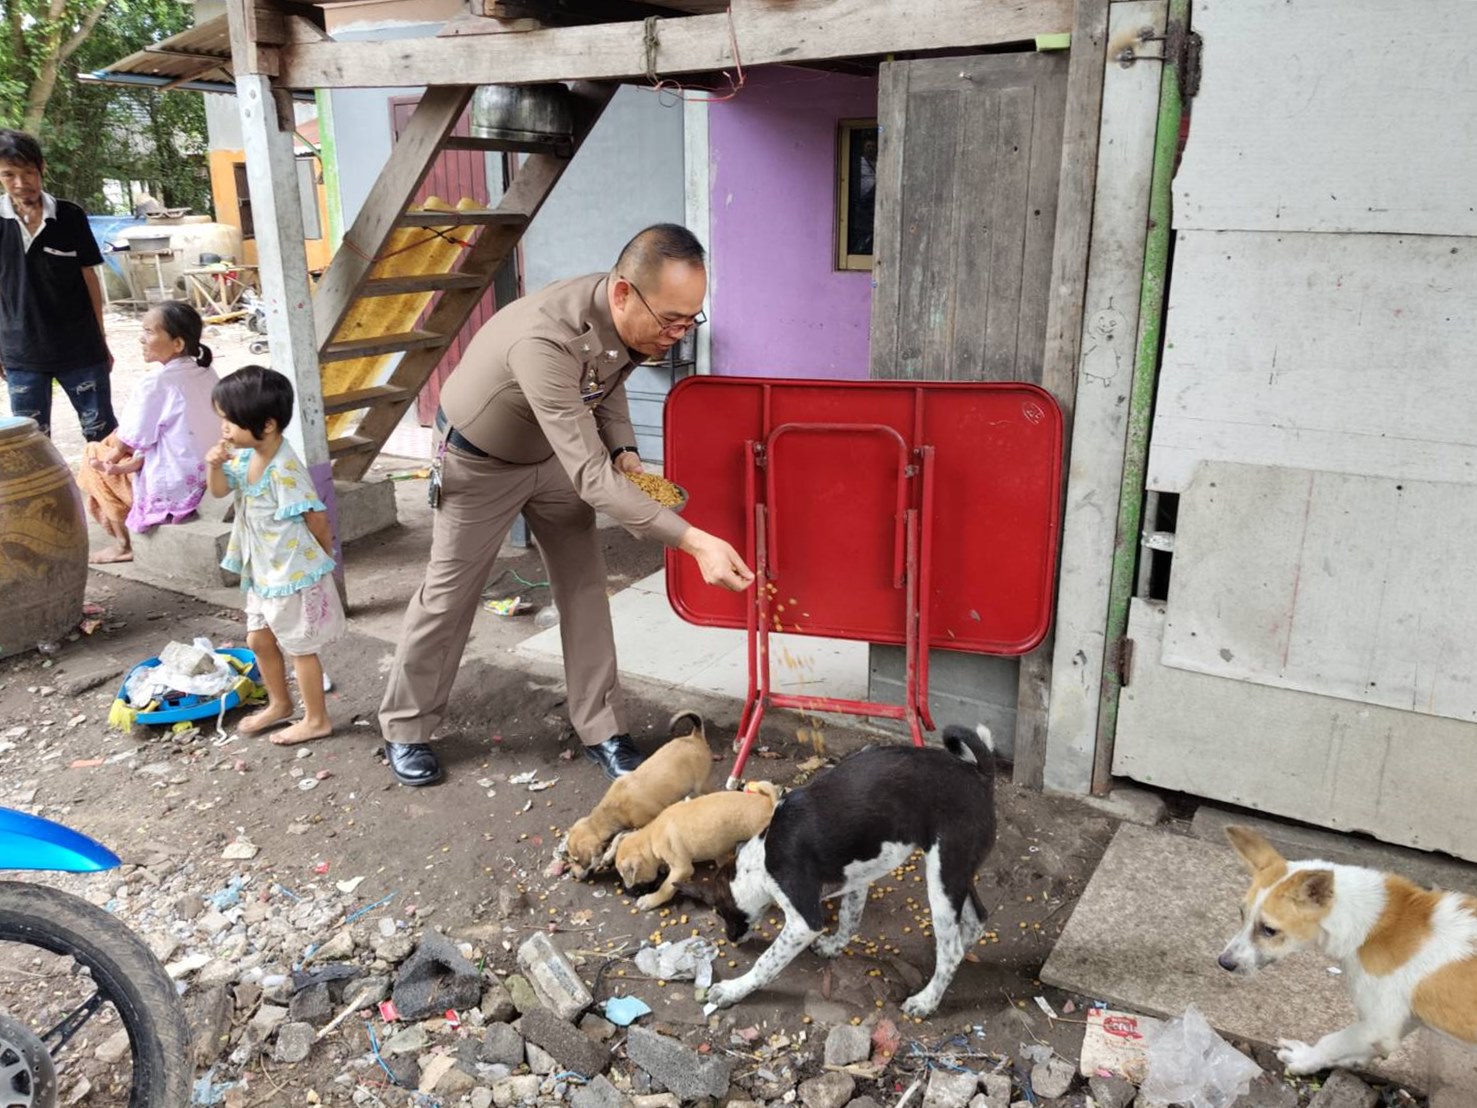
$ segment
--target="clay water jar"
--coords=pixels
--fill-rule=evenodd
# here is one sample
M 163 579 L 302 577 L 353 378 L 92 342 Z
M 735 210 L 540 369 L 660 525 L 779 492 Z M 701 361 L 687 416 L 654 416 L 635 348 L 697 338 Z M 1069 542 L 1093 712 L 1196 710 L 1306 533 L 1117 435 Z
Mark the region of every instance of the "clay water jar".
M 89 540 L 81 496 L 71 472 L 52 443 L 30 418 L 0 416 L 0 656 L 7 656 L 59 641 L 78 625 L 81 617 L 88 572 Z

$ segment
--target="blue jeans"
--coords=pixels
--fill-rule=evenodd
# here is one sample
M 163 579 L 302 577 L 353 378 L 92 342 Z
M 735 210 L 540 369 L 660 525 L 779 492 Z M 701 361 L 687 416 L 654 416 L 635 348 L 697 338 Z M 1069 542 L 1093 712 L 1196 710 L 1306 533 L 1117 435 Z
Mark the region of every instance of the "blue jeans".
M 86 441 L 100 441 L 118 427 L 111 403 L 110 372 L 106 362 L 57 373 L 30 370 L 10 365 L 5 368 L 11 411 L 14 416 L 34 418 L 43 433 L 49 436 L 54 381 L 60 383 L 76 412 Z

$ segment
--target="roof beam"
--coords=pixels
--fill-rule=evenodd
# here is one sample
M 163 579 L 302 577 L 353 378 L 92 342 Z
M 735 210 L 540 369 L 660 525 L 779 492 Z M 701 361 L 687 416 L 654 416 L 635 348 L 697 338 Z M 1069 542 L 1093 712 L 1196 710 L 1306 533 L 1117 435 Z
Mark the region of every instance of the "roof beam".
M 869 0 L 800 0 L 781 6 L 765 0 L 733 0 L 731 14 L 684 16 L 656 20 L 651 44 L 644 22 L 629 22 L 541 29 L 515 34 L 281 45 L 278 50 L 277 86 L 293 89 L 537 82 L 559 80 L 620 80 L 646 75 L 733 69 L 735 41 L 742 65 L 786 64 L 891 52 L 961 48 L 1029 40 L 1038 35 L 1071 31 L 1073 0 L 914 0 L 906 5 L 878 4 Z
M 603 23 L 645 19 L 649 16 L 666 17 L 680 14 L 664 8 L 631 0 L 483 0 L 482 11 L 484 16 L 508 19 L 533 18 L 549 23 Z

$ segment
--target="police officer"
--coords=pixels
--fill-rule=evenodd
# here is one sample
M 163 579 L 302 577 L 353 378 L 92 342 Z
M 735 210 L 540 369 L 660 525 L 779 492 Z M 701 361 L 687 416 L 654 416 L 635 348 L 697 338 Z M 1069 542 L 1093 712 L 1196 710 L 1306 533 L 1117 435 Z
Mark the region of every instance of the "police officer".
M 400 784 L 420 786 L 441 780 L 441 768 L 428 740 L 443 716 L 487 577 L 514 519 L 522 512 L 539 544 L 560 620 L 570 718 L 587 754 L 611 779 L 632 771 L 642 760 L 626 731 L 606 586 L 606 567 L 594 520 L 601 511 L 637 537 L 655 539 L 695 558 L 706 582 L 736 591 L 748 587 L 754 577 L 730 543 L 692 526 L 639 490 L 621 474 L 642 471 L 623 386 L 636 361 L 662 356 L 699 322 L 706 288 L 703 247 L 685 227 L 661 223 L 639 232 L 623 249 L 613 270 L 560 282 L 502 308 L 480 329 L 442 390 L 438 416 L 439 491 L 430 558 L 423 584 L 410 602 L 379 716 L 389 768 Z

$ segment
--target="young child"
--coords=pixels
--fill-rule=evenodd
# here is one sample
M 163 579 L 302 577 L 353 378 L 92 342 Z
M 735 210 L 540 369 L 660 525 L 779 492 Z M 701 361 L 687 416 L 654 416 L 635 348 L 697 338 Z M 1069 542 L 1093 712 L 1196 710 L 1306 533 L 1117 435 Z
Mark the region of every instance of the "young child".
M 206 490 L 204 455 L 216 438 L 217 424 L 210 397 L 218 376 L 210 368 L 213 352 L 200 341 L 204 322 L 194 308 L 185 302 L 167 301 L 149 310 L 143 317 L 140 342 L 145 360 L 162 368 L 146 375 L 130 400 L 116 431 L 100 443 L 88 443 L 78 478 L 89 511 L 114 540 L 115 545 L 91 556 L 93 563 L 130 561 L 132 557 L 131 533 L 143 533 L 162 523 L 179 522 L 194 513 Z
M 247 644 L 254 652 L 268 692 L 268 705 L 240 723 L 242 734 L 256 734 L 287 720 L 294 714 L 282 653 L 291 654 L 305 717 L 271 737 L 274 744 L 289 745 L 327 736 L 333 731 L 326 708 L 319 650 L 344 635 L 345 618 L 331 571 L 335 566 L 324 504 L 316 497 L 311 477 L 282 435 L 292 416 L 293 390 L 285 375 L 251 364 L 220 380 L 212 391 L 222 439 L 206 455 L 209 490 L 216 497 L 234 494 L 235 520 L 223 567 L 239 574 L 246 597 Z

